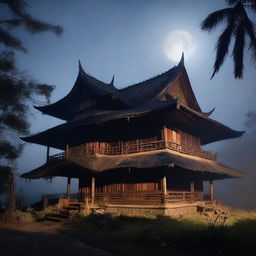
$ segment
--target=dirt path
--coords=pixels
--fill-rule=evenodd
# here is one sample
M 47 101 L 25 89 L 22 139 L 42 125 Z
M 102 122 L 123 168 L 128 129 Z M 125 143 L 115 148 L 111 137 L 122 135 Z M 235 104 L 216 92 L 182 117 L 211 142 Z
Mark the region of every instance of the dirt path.
M 5 256 L 19 256 L 23 255 L 30 256 L 68 256 L 72 255 L 79 256 L 111 256 L 111 254 L 100 249 L 95 248 L 89 245 L 76 240 L 57 233 L 57 231 L 60 227 L 60 224 L 52 224 L 47 226 L 46 224 L 28 224 L 30 225 L 14 226 L 0 226 L 0 247 L 1 255 Z

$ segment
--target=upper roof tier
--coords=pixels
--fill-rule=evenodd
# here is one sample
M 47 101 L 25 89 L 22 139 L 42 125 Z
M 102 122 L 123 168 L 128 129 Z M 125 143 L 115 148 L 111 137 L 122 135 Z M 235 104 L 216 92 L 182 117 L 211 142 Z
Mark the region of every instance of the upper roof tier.
M 65 120 L 79 119 L 92 111 L 99 111 L 119 110 L 135 108 L 158 101 L 165 101 L 167 97 L 171 97 L 174 99 L 179 99 L 181 103 L 198 112 L 202 113 L 202 112 L 191 87 L 187 73 L 184 66 L 184 57 L 183 55 L 178 65 L 163 73 L 150 79 L 144 81 L 127 87 L 122 89 L 117 89 L 114 85 L 114 76 L 110 83 L 105 83 L 87 74 L 83 69 L 79 61 L 79 72 L 75 84 L 69 93 L 63 98 L 52 104 L 35 108 L 46 114 Z M 209 111 L 208 115 L 212 113 Z

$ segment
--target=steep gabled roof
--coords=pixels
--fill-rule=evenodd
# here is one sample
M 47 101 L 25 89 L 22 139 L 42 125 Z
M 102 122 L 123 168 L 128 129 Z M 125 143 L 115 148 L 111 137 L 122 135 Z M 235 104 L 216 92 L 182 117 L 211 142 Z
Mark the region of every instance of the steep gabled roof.
M 125 88 L 120 90 L 120 91 L 124 97 L 130 99 L 130 100 L 134 106 L 144 104 L 147 102 L 151 102 L 155 100 L 166 90 L 177 77 L 181 71 L 184 66 L 184 57 L 182 54 L 182 57 L 178 65 L 161 74 L 157 76 L 142 82 L 135 84 L 129 86 Z
M 135 105 L 145 104 L 145 102 L 151 102 L 163 99 L 162 95 L 163 96 L 169 95 L 176 99 L 179 97 L 178 94 L 173 93 L 169 88 L 176 86 L 179 86 L 174 90 L 179 90 L 184 96 L 189 104 L 189 107 L 197 111 L 202 112 L 194 94 L 184 65 L 184 55 L 183 53 L 179 64 L 166 72 L 155 77 L 137 84 L 135 84 L 121 90 L 122 95 L 129 99 Z
M 201 110 L 193 92 L 184 65 L 184 57 L 183 55 L 178 65 L 172 68 L 166 72 L 157 76 L 137 84 L 135 84 L 123 89 L 117 89 L 114 85 L 114 77 L 109 84 L 103 82 L 87 74 L 83 69 L 79 61 L 79 71 L 78 76 L 74 85 L 70 92 L 62 99 L 52 104 L 41 107 L 34 107 L 44 113 L 66 120 L 71 120 L 74 114 L 72 106 L 80 104 L 83 99 L 83 96 L 90 94 L 92 98 L 97 99 L 101 102 L 108 99 L 108 104 L 99 104 L 98 108 L 102 110 L 112 110 L 113 106 L 109 102 L 114 102 L 119 109 L 127 109 L 141 106 L 159 100 L 163 100 L 162 96 L 168 95 L 176 99 L 176 95 L 168 92 L 168 88 L 172 86 L 175 80 L 179 79 L 178 83 L 182 83 L 180 90 L 183 90 L 190 105 L 189 106 L 197 111 L 201 112 Z
M 43 113 L 65 120 L 71 119 L 73 114 L 72 109 L 72 105 L 76 104 L 82 100 L 81 97 L 87 94 L 93 95 L 91 97 L 95 98 L 102 97 L 109 97 L 115 100 L 119 100 L 120 96 L 118 95 L 118 91 L 115 89 L 113 84 L 114 80 L 112 79 L 111 83 L 107 84 L 85 73 L 79 61 L 79 70 L 77 78 L 75 83 L 73 87 L 69 93 L 65 97 L 54 103 L 49 105 L 39 107 L 35 105 L 35 108 L 39 110 Z

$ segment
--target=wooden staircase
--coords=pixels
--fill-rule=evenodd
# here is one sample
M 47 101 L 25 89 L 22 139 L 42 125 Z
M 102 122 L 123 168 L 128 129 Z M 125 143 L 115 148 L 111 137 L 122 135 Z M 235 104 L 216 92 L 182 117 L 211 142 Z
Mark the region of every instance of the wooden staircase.
M 45 215 L 44 221 L 61 222 L 66 221 L 64 220 L 70 219 L 76 216 L 80 212 L 82 203 L 81 203 L 77 201 L 71 201 L 70 200 L 69 205 L 65 206 L 62 207 L 59 211 Z

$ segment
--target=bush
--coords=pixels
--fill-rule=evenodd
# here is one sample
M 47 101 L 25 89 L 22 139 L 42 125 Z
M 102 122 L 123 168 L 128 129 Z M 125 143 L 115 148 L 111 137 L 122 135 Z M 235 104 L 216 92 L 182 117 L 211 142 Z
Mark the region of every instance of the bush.
M 17 221 L 17 223 L 31 223 L 35 222 L 35 220 L 32 215 L 31 212 L 26 212 L 18 210 L 16 210 L 13 214 L 15 217 Z

